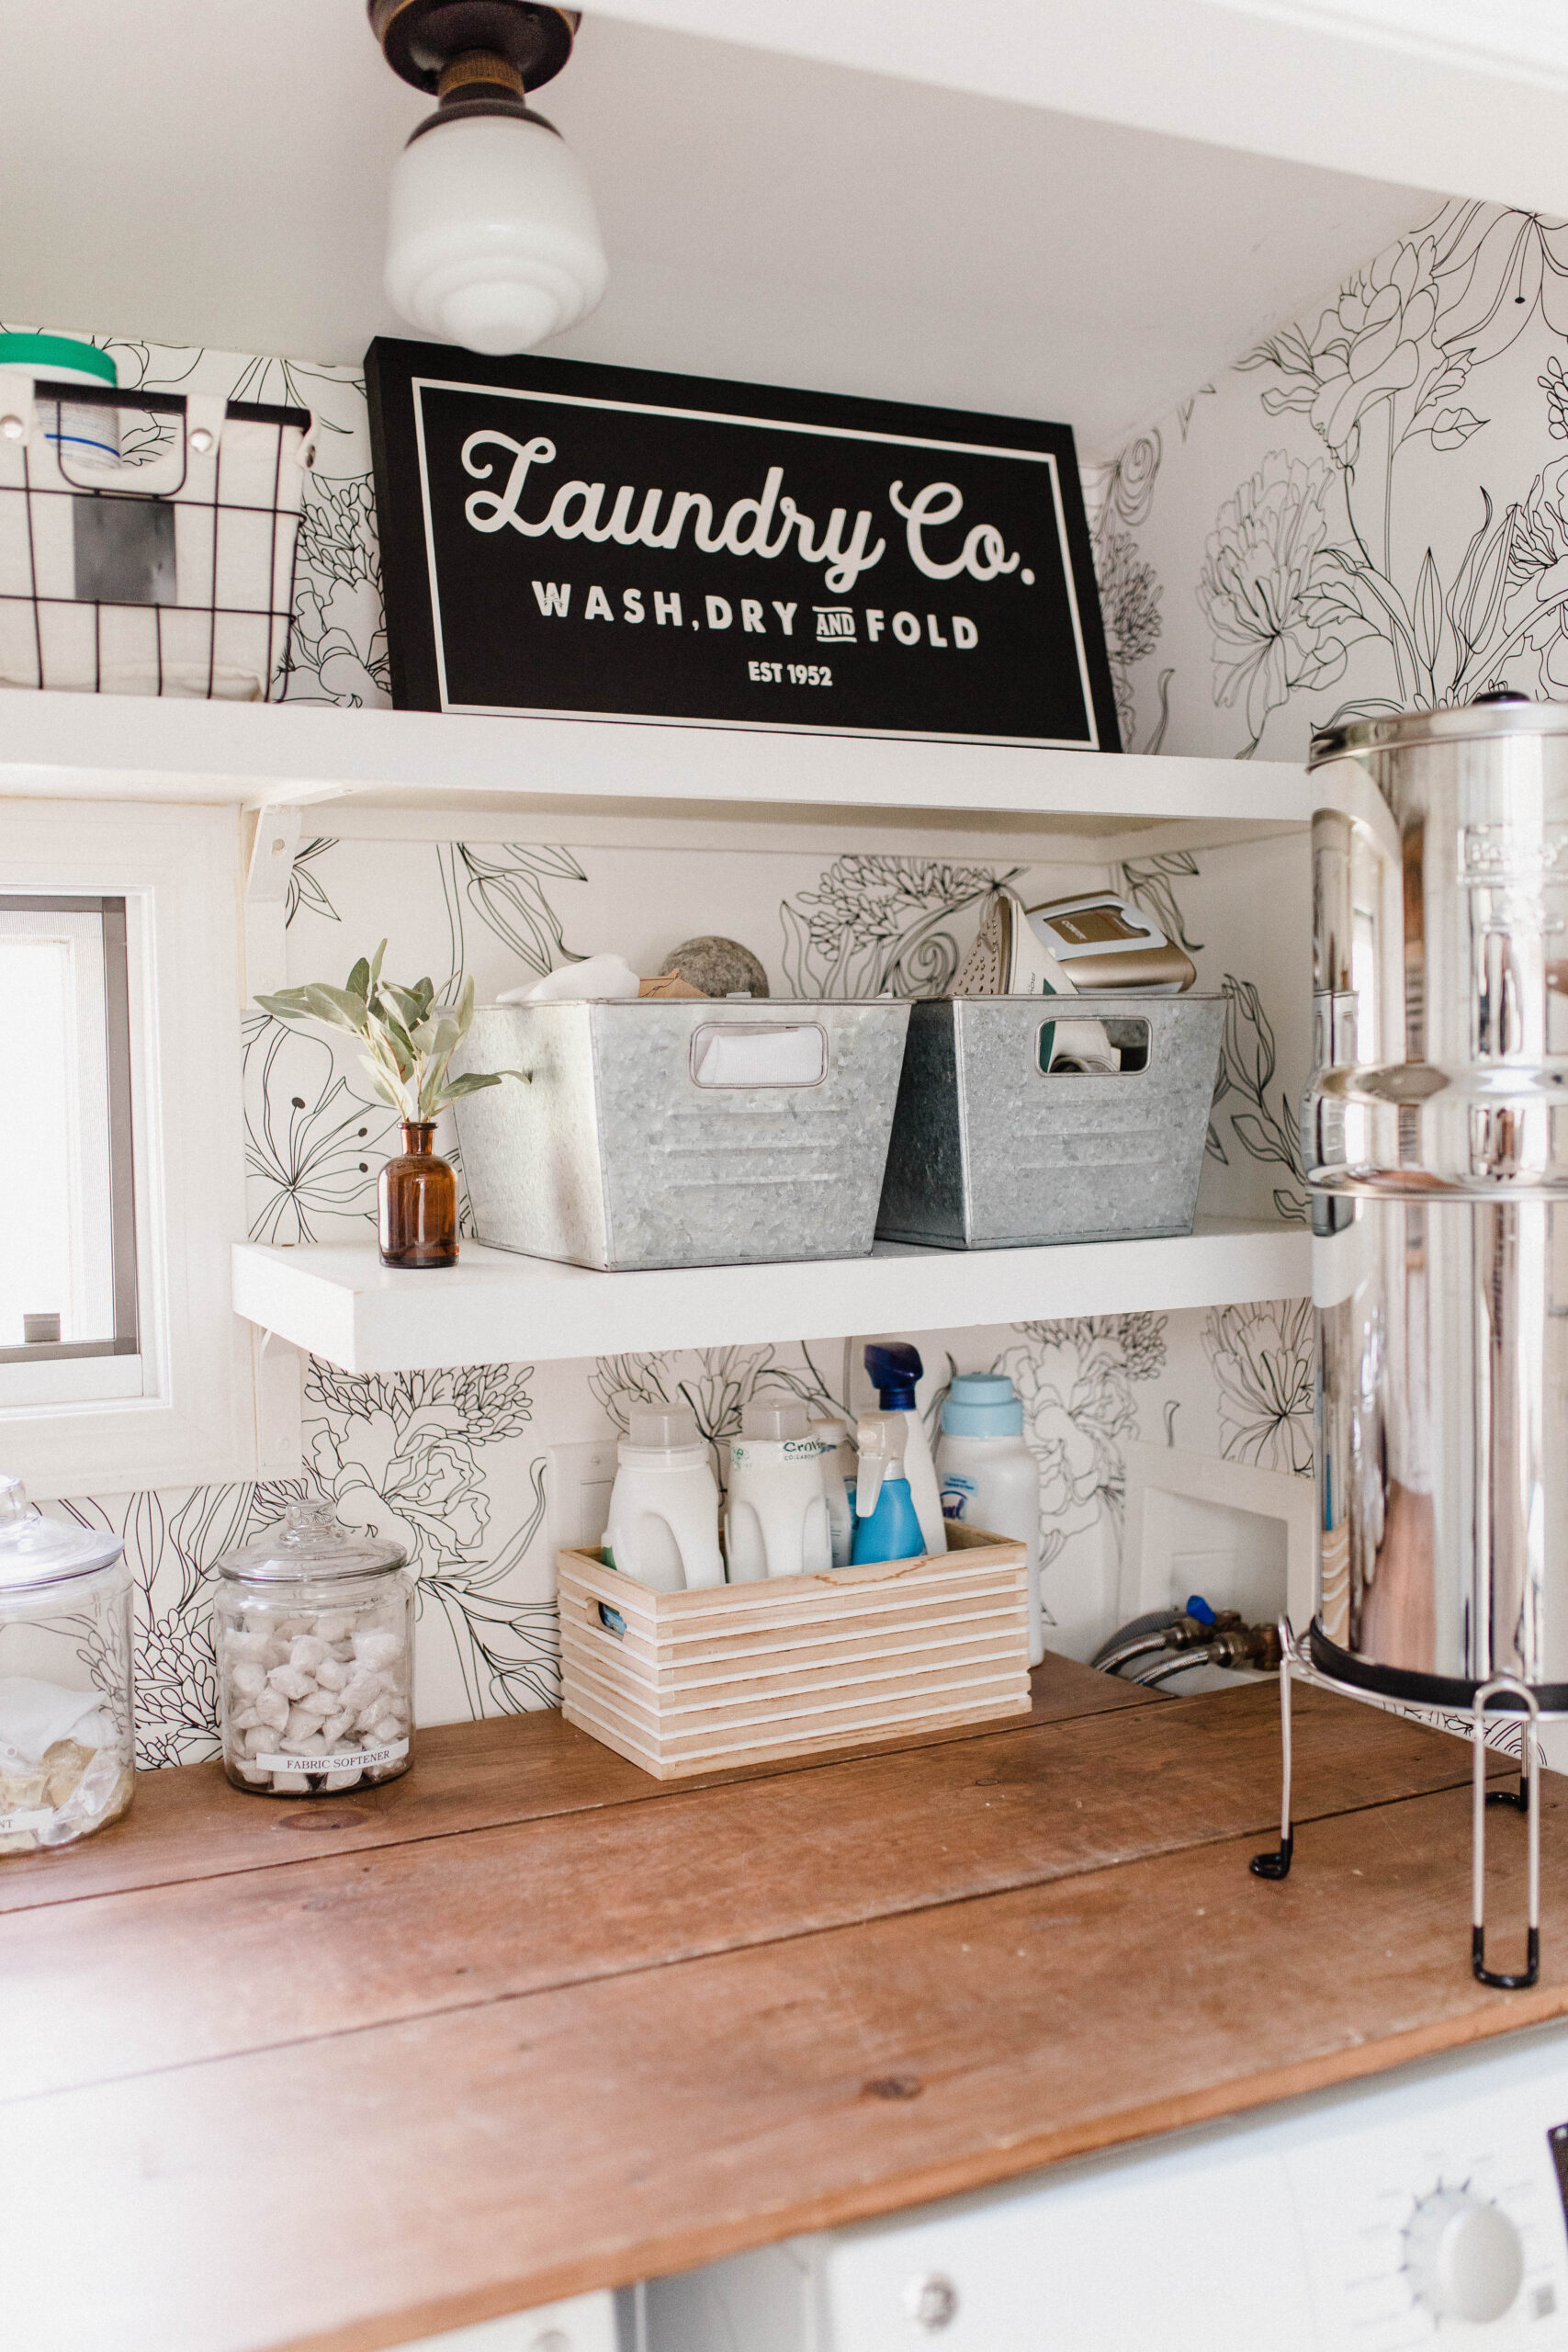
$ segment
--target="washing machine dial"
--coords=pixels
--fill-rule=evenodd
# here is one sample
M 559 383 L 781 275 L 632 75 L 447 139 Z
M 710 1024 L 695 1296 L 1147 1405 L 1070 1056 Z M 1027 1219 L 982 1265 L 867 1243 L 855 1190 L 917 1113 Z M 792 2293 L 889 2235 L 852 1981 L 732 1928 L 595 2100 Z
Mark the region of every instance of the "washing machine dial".
M 1505 2211 L 1465 2188 L 1440 2188 L 1419 2200 L 1405 2232 L 1405 2266 L 1418 2302 L 1436 2316 L 1483 2324 L 1500 2319 L 1512 2308 L 1524 2277 L 1524 2251 L 1518 2230 Z

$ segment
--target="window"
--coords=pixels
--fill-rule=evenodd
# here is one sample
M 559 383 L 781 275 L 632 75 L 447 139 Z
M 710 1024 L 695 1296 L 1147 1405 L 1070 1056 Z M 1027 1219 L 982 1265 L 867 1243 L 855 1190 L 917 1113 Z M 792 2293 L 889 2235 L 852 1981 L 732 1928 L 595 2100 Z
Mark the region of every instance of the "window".
M 0 1002 L 6 1007 L 7 1092 L 28 1109 L 25 1135 L 15 1139 L 6 1175 L 6 1244 L 0 1255 L 0 1399 L 12 1403 L 60 1392 L 61 1374 L 36 1376 L 43 1366 L 138 1354 L 138 1312 L 126 908 L 123 897 L 39 896 L 0 896 Z
M 231 1247 L 243 1237 L 243 1125 L 241 1098 L 241 814 L 233 807 L 62 798 L 0 800 L 0 1074 L 10 1115 L 0 1220 L 0 1464 L 42 1498 L 253 1478 L 265 1460 L 298 1459 L 298 1375 L 290 1351 L 275 1350 L 259 1380 L 257 1345 L 231 1308 Z M 59 1316 L 60 1339 L 27 1336 L 26 1317 Z

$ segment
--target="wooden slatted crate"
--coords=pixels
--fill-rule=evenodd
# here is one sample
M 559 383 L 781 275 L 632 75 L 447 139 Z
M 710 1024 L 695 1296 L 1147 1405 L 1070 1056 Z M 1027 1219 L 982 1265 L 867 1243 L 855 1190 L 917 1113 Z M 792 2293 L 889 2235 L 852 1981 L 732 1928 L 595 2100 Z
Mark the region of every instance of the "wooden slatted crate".
M 563 1549 L 558 1556 L 564 1711 L 567 1719 L 660 1780 L 1022 1713 L 1030 1707 L 1025 1547 L 955 1523 L 944 1555 L 673 1593 L 657 1592 L 607 1567 L 597 1553 Z

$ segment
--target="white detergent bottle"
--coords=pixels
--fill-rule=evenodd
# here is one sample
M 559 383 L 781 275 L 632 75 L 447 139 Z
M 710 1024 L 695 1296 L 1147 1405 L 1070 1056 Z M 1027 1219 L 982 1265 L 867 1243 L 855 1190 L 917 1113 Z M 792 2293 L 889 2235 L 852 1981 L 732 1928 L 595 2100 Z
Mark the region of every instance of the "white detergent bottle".
M 755 1399 L 743 1409 L 741 1435 L 733 1442 L 725 1533 L 730 1583 L 827 1570 L 832 1564 L 831 1532 L 819 1441 L 809 1432 L 807 1407 L 795 1398 Z
M 821 1447 L 820 1458 L 829 1521 L 832 1565 L 839 1567 L 851 1564 L 853 1532 L 853 1511 L 842 1469 L 840 1449 L 844 1429 L 837 1418 L 819 1413 L 809 1418 L 809 1431 Z
M 1044 1653 L 1040 1571 L 1040 1486 L 1038 1466 L 1022 1436 L 1023 1410 L 1010 1377 L 1002 1374 L 958 1374 L 953 1378 L 942 1413 L 936 1461 L 945 1517 L 1026 1544 L 1030 1664 L 1040 1664 Z
M 628 1438 L 621 1442 L 605 1535 L 605 1561 L 630 1578 L 664 1592 L 724 1583 L 724 1572 L 718 1540 L 719 1496 L 709 1455 L 689 1408 L 635 1408 L 630 1415 Z
M 865 1372 L 877 1391 L 879 1409 L 901 1413 L 905 1423 L 904 1470 L 928 1554 L 941 1555 L 946 1547 L 942 1506 L 930 1444 L 916 1405 L 916 1385 L 924 1372 L 919 1351 L 906 1341 L 868 1342 L 864 1351 Z

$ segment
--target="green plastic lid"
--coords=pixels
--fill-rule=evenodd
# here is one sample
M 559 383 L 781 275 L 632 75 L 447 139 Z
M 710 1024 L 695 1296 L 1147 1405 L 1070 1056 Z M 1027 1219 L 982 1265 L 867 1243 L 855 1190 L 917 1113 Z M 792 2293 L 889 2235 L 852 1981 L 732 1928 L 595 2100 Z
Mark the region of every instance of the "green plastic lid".
M 118 387 L 118 365 L 111 355 L 92 344 L 58 335 L 10 333 L 0 334 L 0 368 L 14 367 L 44 376 L 84 375 L 112 387 Z

